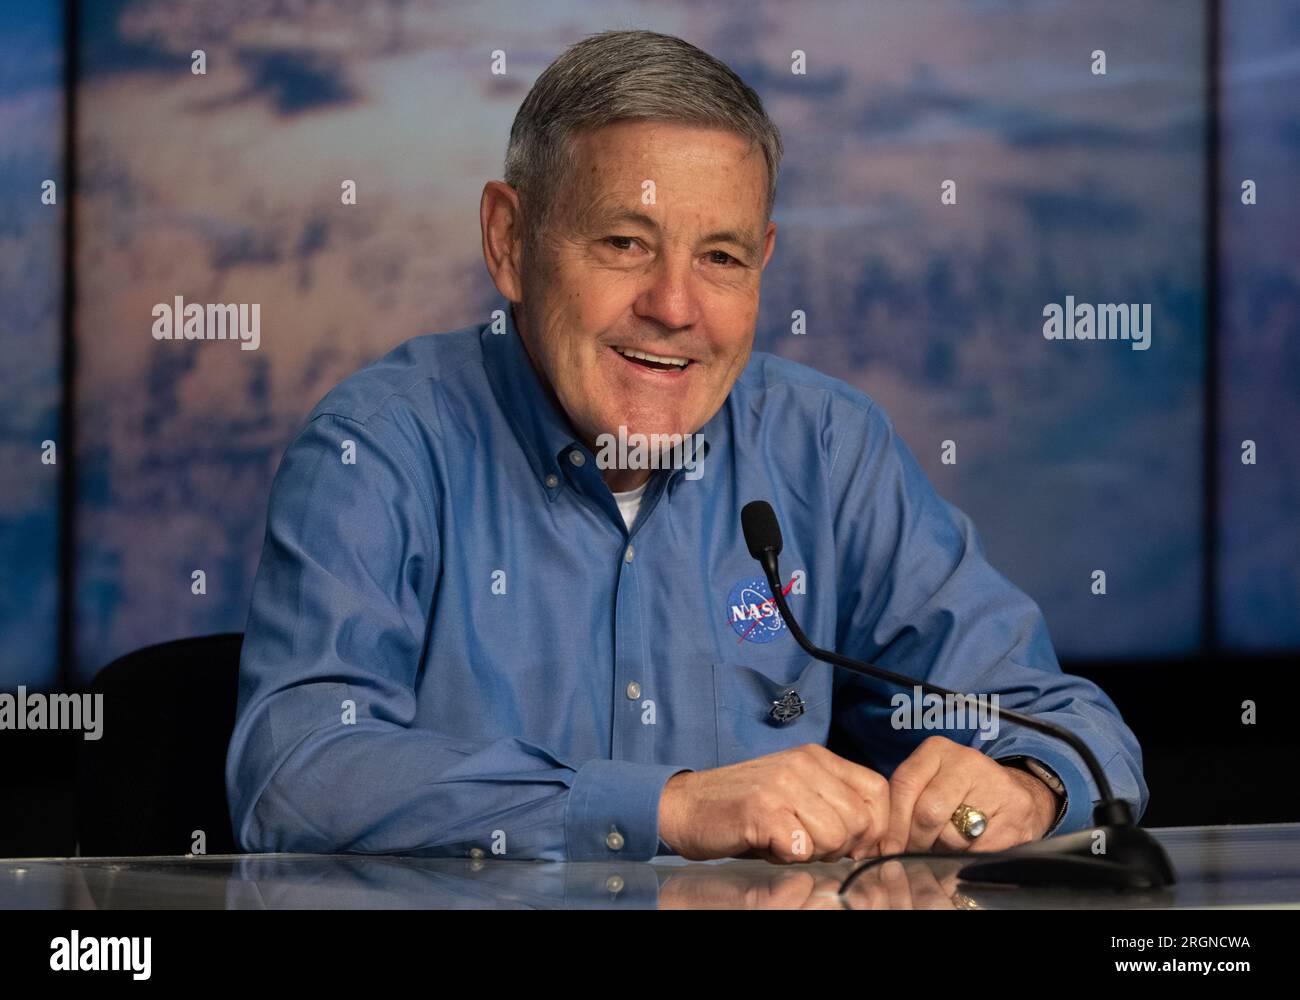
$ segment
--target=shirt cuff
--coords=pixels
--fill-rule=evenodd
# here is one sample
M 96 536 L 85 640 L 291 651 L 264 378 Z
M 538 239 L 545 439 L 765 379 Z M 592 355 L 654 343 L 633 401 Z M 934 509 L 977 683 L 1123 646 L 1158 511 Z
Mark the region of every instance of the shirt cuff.
M 1056 831 L 1065 815 L 1069 803 L 1068 791 L 1059 777 L 1052 769 L 1036 758 L 1028 755 L 1011 755 L 1013 756 L 995 758 L 998 762 L 1011 767 L 1038 779 L 1040 783 L 1049 786 L 1055 805 L 1053 818 L 1043 837 L 1049 836 Z M 1054 783 L 1046 781 L 1038 772 L 1027 766 L 1030 762 L 1040 769 L 1049 772 L 1054 780 Z M 1023 767 L 1020 762 L 1025 762 Z
M 1071 752 L 1044 745 L 1025 746 L 1023 742 L 1018 742 L 1013 754 L 1031 757 L 1047 767 L 1057 775 L 1065 786 L 1067 797 L 1066 810 L 1055 827 L 1046 833 L 1045 838 L 1083 830 L 1094 826 L 1093 816 L 1095 794 L 1080 760 Z
M 658 827 L 659 807 L 663 787 L 673 775 L 691 769 L 673 765 L 646 764 L 629 761 L 596 759 L 581 765 L 570 787 L 566 816 L 566 854 L 569 861 L 649 860 L 656 856 L 660 843 Z

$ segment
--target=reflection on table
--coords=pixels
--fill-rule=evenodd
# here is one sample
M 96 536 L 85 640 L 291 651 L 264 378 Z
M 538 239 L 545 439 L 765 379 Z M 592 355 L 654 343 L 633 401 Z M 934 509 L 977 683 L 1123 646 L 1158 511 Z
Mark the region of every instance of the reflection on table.
M 0 909 L 320 909 L 324 908 L 697 909 L 946 909 L 1300 906 L 1300 824 L 1168 828 L 1151 830 L 1167 849 L 1180 879 L 1172 888 L 1140 893 L 1036 889 L 979 885 L 958 880 L 957 873 L 970 855 L 943 855 L 878 865 L 861 875 L 842 898 L 838 890 L 854 866 L 850 863 L 778 866 L 750 859 L 695 863 L 664 857 L 647 863 L 554 863 L 500 859 L 434 859 L 404 856 L 238 855 L 130 858 L 17 859 L 0 861 Z

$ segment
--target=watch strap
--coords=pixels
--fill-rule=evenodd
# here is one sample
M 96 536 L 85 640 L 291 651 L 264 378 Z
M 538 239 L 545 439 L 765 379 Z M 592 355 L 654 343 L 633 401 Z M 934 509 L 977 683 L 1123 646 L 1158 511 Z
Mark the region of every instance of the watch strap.
M 1059 824 L 1068 807 L 1068 793 L 1063 782 L 1056 773 L 1037 759 L 1024 755 L 1017 755 L 997 760 L 1001 764 L 1028 772 L 1042 781 L 1056 796 L 1058 804 L 1057 814 L 1046 832 L 1050 834 Z

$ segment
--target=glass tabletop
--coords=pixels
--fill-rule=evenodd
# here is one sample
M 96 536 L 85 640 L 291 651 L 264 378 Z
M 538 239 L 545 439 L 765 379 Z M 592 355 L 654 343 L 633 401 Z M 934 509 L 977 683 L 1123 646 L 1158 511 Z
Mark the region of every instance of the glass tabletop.
M 754 860 L 691 862 L 664 856 L 650 862 L 576 863 L 393 856 L 278 854 L 99 858 L 40 858 L 0 860 L 0 909 L 165 909 L 482 908 L 753 909 L 757 908 L 932 909 L 1300 907 L 1300 823 L 1263 825 L 1159 828 L 1150 831 L 1165 847 L 1178 875 L 1178 884 L 1165 889 L 1124 894 L 1109 890 L 1034 889 L 976 884 L 959 880 L 956 873 L 973 855 L 943 855 L 878 865 L 864 873 L 841 899 L 838 888 L 854 867 L 851 863 L 780 866 Z

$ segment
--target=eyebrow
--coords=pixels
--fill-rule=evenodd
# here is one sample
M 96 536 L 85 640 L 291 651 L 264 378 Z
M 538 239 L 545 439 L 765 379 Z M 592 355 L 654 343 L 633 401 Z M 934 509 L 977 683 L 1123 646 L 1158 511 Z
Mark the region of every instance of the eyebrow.
M 729 243 L 744 249 L 753 259 L 759 256 L 759 242 L 748 233 L 736 230 L 719 230 L 706 235 L 701 242 L 708 243 Z M 598 222 L 603 225 L 610 225 L 622 222 L 633 222 L 657 231 L 659 227 L 657 221 L 647 214 L 639 211 L 623 210 L 611 214 L 598 216 Z

